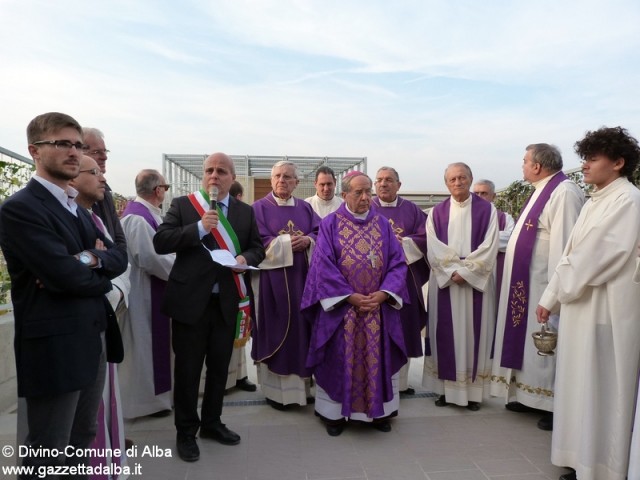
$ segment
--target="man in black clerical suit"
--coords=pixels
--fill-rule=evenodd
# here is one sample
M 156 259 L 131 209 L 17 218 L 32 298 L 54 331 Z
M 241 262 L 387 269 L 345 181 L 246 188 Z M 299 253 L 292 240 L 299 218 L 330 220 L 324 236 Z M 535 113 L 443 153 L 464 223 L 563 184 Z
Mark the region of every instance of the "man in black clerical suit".
M 82 130 L 77 121 L 65 114 L 53 112 L 35 117 L 27 127 L 28 148 L 36 167 L 35 175 L 24 188 L 5 201 L 0 209 L 0 246 L 5 257 L 12 284 L 11 292 L 15 319 L 15 353 L 17 372 L 18 396 L 26 398 L 28 430 L 26 445 L 40 452 L 63 450 L 69 445 L 78 448 L 87 448 L 95 436 L 97 411 L 104 380 L 106 352 L 104 331 L 108 324 L 114 325 L 113 311 L 104 296 L 112 287 L 110 280 L 127 269 L 127 249 L 114 246 L 95 227 L 87 211 L 75 204 L 76 191 L 68 183 L 79 174 L 83 143 Z M 43 466 L 76 464 L 85 460 L 77 456 L 51 455 L 23 457 L 23 465 Z M 118 334 L 114 345 L 118 347 L 117 357 L 122 355 L 121 341 Z

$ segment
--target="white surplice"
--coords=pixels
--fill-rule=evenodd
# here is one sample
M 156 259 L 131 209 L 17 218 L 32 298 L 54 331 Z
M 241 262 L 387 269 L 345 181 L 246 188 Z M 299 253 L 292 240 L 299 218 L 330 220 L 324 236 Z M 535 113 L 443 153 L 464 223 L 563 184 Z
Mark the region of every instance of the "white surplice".
M 153 367 L 152 332 L 151 317 L 151 274 L 162 280 L 167 280 L 175 259 L 175 254 L 157 255 L 153 245 L 153 238 L 155 231 L 144 218 L 138 215 L 126 215 L 121 221 L 126 238 L 129 261 L 131 265 L 130 279 L 131 285 L 128 310 L 122 321 L 121 327 L 125 356 L 118 369 L 124 418 L 133 418 L 144 416 L 163 410 L 171 409 L 172 403 L 171 391 L 155 395 Z M 149 209 L 158 224 L 162 223 L 161 210 L 138 196 L 135 200 Z
M 317 195 L 315 195 L 304 199 L 307 203 L 311 204 L 312 208 L 319 217 L 323 218 L 335 211 L 340 207 L 343 201 L 341 197 L 334 195 L 331 200 L 324 200 Z
M 523 364 L 520 370 L 501 367 L 501 361 L 512 271 L 514 265 L 519 259 L 515 257 L 515 247 L 525 223 L 529 212 L 542 191 L 555 174 L 534 183 L 535 190 L 532 197 L 520 215 L 506 250 L 496 328 L 494 358 L 492 369 L 491 395 L 505 397 L 505 402 L 516 401 L 533 408 L 549 411 L 553 411 L 554 388 L 556 356 L 539 356 L 531 338 L 532 332 L 540 330 L 535 311 L 539 300 L 555 270 L 584 202 L 584 194 L 572 180 L 565 180 L 556 187 L 549 198 L 538 219 L 536 238 L 529 270 L 529 306 L 525 338 Z
M 448 231 L 448 246 L 436 237 L 432 213 L 427 220 L 427 255 L 431 268 L 430 287 L 428 291 L 429 331 L 431 346 L 431 356 L 425 356 L 423 376 L 423 386 L 433 392 L 446 395 L 447 402 L 465 406 L 471 401 L 480 402 L 488 391 L 491 370 L 490 353 L 494 329 L 495 307 L 495 293 L 493 272 L 499 245 L 499 231 L 496 211 L 493 205 L 490 223 L 483 241 L 475 251 L 471 251 L 472 208 L 471 197 L 461 203 L 451 198 Z M 436 339 L 437 330 L 438 290 L 446 287 L 450 289 L 457 382 L 438 379 L 438 363 Z M 474 353 L 473 314 L 473 289 L 483 292 L 482 316 L 476 380 L 472 382 Z M 455 270 L 468 282 L 459 286 L 450 279 Z
M 636 248 L 640 240 L 640 190 L 623 178 L 619 178 L 603 189 L 594 193 L 581 212 L 556 270 L 539 304 L 551 311 L 561 305 L 560 314 L 554 408 L 555 412 L 551 459 L 555 465 L 575 468 L 579 480 L 624 480 L 627 474 L 640 354 L 640 285 L 632 282 L 636 264 Z
M 627 480 L 640 480 L 640 380 L 639 378 L 638 388 L 636 392 L 635 421 L 634 421 L 630 452 L 630 456 L 628 474 Z M 633 280 L 636 284 L 640 283 L 640 258 L 636 258 L 636 267 Z

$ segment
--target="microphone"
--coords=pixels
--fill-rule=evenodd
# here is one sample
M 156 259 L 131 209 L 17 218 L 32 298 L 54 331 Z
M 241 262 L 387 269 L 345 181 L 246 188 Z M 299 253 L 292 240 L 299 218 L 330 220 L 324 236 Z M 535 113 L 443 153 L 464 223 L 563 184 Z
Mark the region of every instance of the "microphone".
M 211 186 L 209 191 L 210 203 L 210 209 L 212 210 L 216 210 L 217 206 L 218 187 L 216 186 Z

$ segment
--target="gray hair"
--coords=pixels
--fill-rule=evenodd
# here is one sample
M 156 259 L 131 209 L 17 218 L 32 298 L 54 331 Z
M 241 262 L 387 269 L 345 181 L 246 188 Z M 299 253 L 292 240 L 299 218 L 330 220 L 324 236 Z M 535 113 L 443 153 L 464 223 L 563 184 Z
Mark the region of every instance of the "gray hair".
M 287 167 L 289 166 L 293 168 L 294 172 L 294 178 L 298 179 L 299 178 L 298 173 L 298 168 L 296 164 L 290 161 L 284 160 L 283 160 L 276 162 L 273 166 L 271 172 L 271 176 L 273 176 L 274 172 L 275 169 L 281 167 Z
M 481 179 L 477 181 L 476 180 L 475 185 L 485 185 L 489 187 L 490 191 L 491 194 L 495 193 L 495 184 L 491 180 L 485 179 Z
M 144 169 L 138 173 L 135 179 L 135 186 L 137 195 L 144 198 L 146 196 L 148 196 L 154 193 L 154 190 L 162 180 L 162 175 L 157 170 L 149 169 Z
M 462 162 L 454 162 L 456 163 L 452 163 L 447 166 L 444 173 L 444 179 L 446 184 L 447 181 L 446 174 L 450 167 L 462 167 L 466 169 L 469 175 L 470 179 L 472 179 L 473 175 L 471 169 L 466 163 Z
M 536 144 L 531 144 L 526 147 L 526 151 L 532 151 L 532 159 L 534 163 L 538 164 L 543 168 L 553 173 L 559 171 L 563 168 L 563 162 L 560 150 L 556 146 L 544 143 L 540 143 Z
M 89 136 L 93 136 L 97 137 L 101 139 L 104 139 L 104 135 L 102 131 L 96 128 L 90 127 L 83 127 L 82 130 L 83 137 Z
M 378 169 L 377 173 L 381 171 L 390 171 L 394 174 L 395 178 L 395 179 L 398 183 L 400 180 L 398 172 L 393 168 L 388 166 L 383 166 Z
M 351 191 L 351 184 L 354 179 L 358 177 L 362 176 L 366 177 L 369 181 L 371 188 L 373 184 L 371 180 L 365 173 L 358 171 L 352 171 L 345 175 L 342 179 L 341 186 L 341 190 L 343 193 L 347 193 Z

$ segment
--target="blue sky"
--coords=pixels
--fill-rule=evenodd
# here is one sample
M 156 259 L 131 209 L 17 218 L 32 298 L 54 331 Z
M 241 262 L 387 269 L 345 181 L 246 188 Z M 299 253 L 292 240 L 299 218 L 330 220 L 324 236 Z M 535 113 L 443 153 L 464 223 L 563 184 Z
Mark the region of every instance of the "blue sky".
M 133 195 L 133 178 L 141 168 L 161 168 L 162 153 L 210 153 L 217 151 L 240 155 L 367 156 L 370 176 L 383 164 L 397 168 L 403 183 L 401 191 L 444 190 L 443 172 L 448 162 L 463 161 L 470 165 L 476 178 L 490 178 L 501 188 L 521 178 L 521 162 L 527 143 L 546 142 L 560 146 L 567 169 L 580 165 L 571 147 L 587 130 L 619 124 L 640 137 L 640 3 L 635 0 L 522 2 L 515 0 L 382 1 L 284 0 L 246 1 L 82 1 L 0 0 L 0 145 L 27 156 L 25 126 L 35 115 L 54 110 L 72 114 L 82 125 L 102 128 L 111 154 L 107 166 L 108 181 L 118 193 Z

